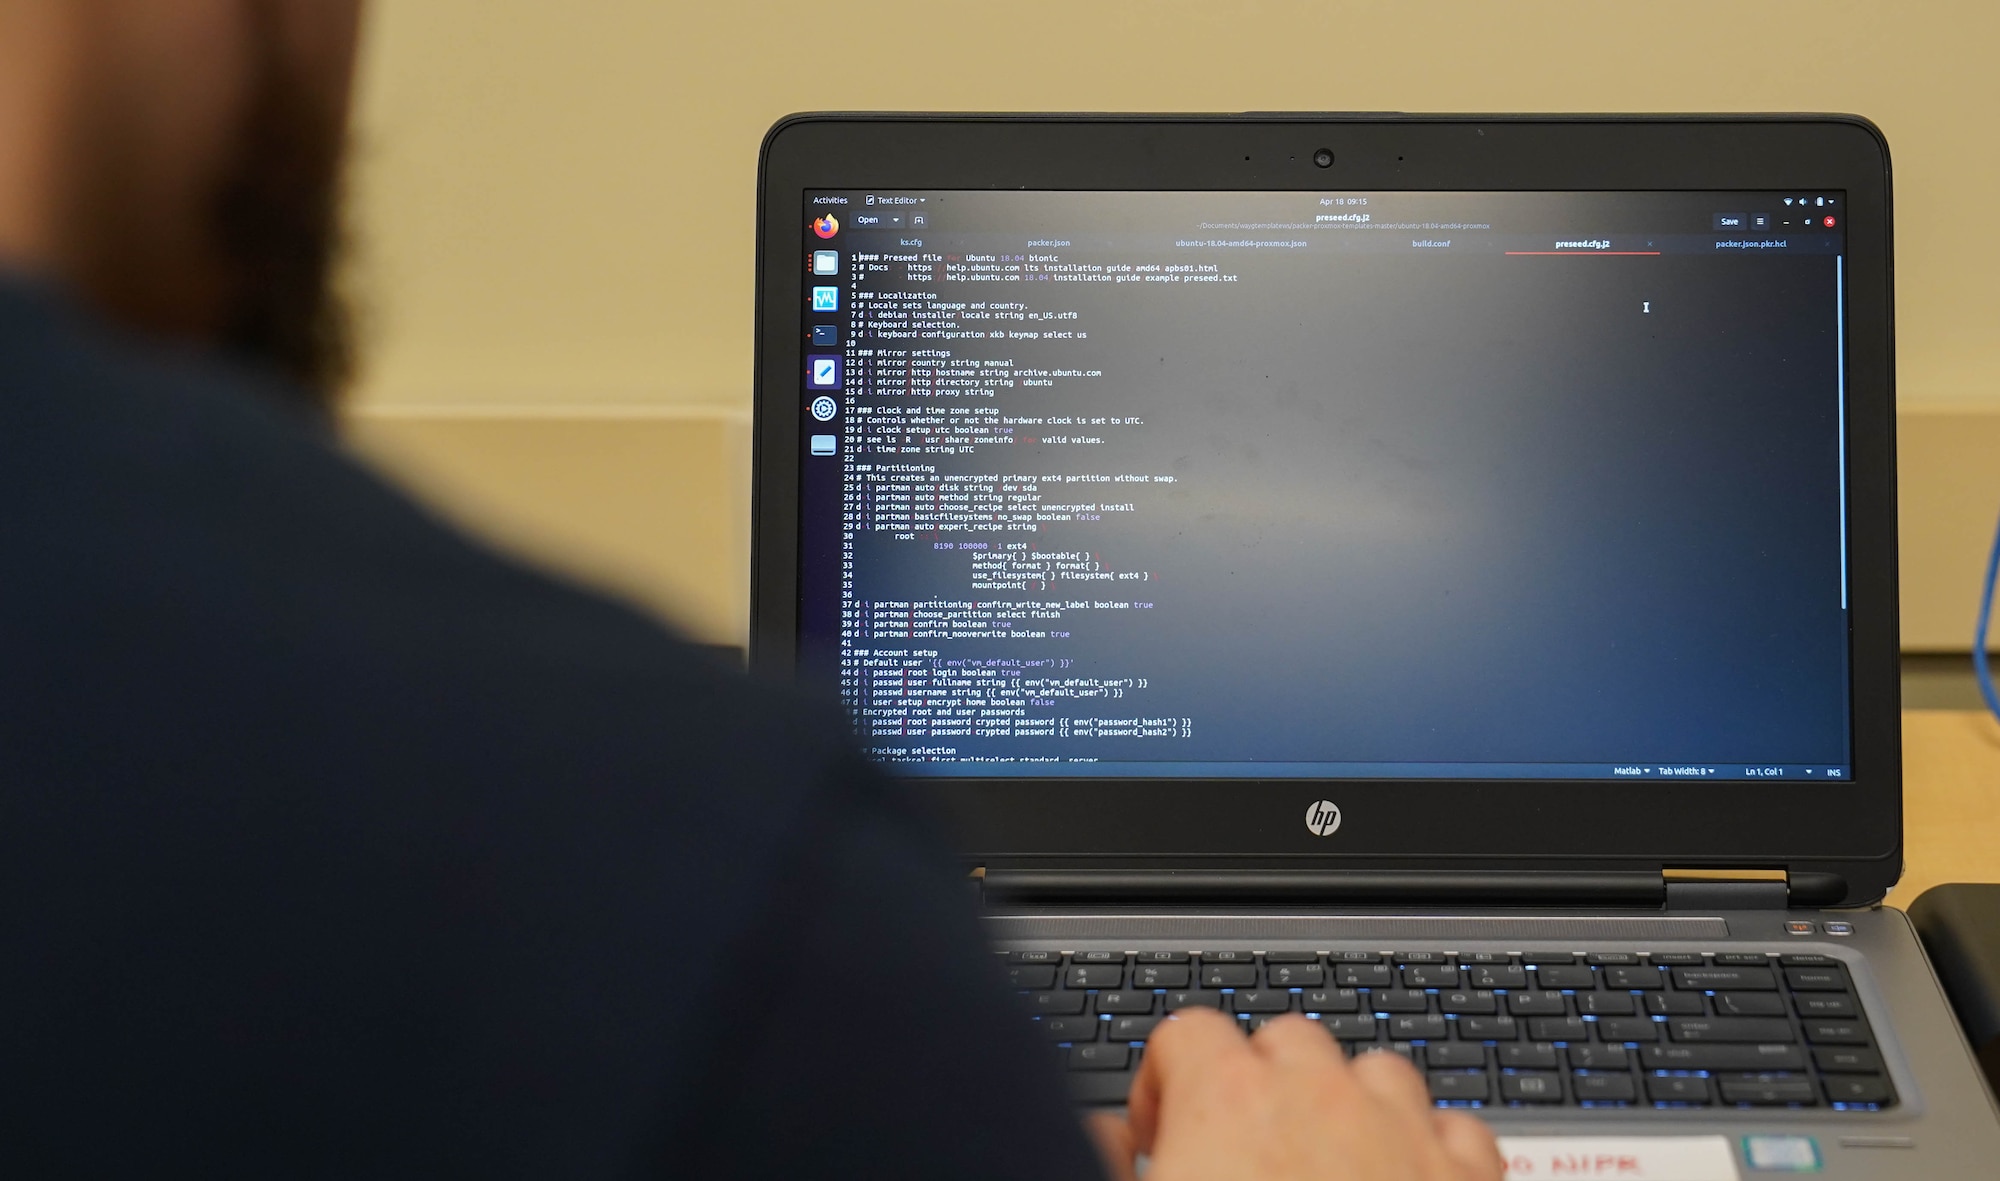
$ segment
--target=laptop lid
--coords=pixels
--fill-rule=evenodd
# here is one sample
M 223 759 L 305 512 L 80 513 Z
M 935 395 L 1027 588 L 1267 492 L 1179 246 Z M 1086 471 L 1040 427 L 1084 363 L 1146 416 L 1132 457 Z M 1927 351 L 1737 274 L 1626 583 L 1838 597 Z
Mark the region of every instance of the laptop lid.
M 1819 902 L 1877 899 L 1900 873 L 1889 188 L 1887 147 L 1868 123 L 1846 119 L 807 116 L 782 121 L 765 141 L 760 182 L 753 666 L 840 695 L 864 747 L 950 811 L 966 852 L 992 865 L 1590 872 L 1669 866 L 1758 866 L 1814 876 Z

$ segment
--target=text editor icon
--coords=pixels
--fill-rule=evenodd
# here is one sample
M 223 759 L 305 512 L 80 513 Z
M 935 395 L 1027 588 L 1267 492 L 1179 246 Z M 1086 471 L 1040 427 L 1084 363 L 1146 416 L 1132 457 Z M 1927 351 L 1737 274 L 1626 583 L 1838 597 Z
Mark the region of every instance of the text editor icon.
M 813 355 L 808 358 L 808 383 L 811 387 L 819 389 L 837 389 L 841 387 L 841 358 L 837 355 Z

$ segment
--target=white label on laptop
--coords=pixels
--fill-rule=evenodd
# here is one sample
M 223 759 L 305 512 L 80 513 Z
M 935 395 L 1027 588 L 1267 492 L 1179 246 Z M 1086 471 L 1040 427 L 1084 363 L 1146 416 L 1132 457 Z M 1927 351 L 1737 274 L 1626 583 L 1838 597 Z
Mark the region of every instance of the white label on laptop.
M 1548 1179 L 1624 1179 L 1628 1181 L 1741 1181 L 1729 1140 L 1722 1136 L 1596 1137 L 1501 1136 L 1498 1141 L 1507 1166 L 1506 1181 L 1544 1181 Z

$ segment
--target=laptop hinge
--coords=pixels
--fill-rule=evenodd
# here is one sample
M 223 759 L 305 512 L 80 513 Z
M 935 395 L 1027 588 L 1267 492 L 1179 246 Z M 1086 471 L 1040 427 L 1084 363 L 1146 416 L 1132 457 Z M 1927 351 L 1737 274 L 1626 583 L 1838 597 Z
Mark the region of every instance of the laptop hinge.
M 1669 867 L 1661 873 L 1665 883 L 1667 904 L 1670 909 L 1719 910 L 1780 910 L 1794 907 L 1829 905 L 1839 902 L 1845 894 L 1845 881 L 1836 875 L 1821 873 L 1789 874 L 1786 870 Z
M 987 866 L 981 880 L 987 899 L 1027 905 L 1254 903 L 1278 904 L 1463 905 L 1592 905 L 1658 907 L 1665 901 L 1664 879 L 1650 872 L 1302 871 L 1228 870 L 1119 870 L 1003 868 Z

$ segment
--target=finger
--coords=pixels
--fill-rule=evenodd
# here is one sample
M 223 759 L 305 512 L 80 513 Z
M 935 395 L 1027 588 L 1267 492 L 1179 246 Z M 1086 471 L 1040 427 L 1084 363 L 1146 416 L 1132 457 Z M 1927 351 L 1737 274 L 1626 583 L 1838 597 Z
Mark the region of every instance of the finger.
M 1503 1157 L 1499 1149 L 1496 1136 L 1488 1125 L 1476 1117 L 1457 1111 L 1439 1111 L 1436 1116 L 1436 1124 L 1441 1144 L 1447 1156 L 1458 1165 L 1466 1181 L 1499 1181 L 1505 1171 Z
M 1107 1175 L 1113 1181 L 1136 1181 L 1136 1153 L 1130 1126 L 1125 1119 L 1106 1113 L 1099 1113 L 1087 1118 L 1086 1128 L 1105 1166 Z
M 1351 1074 L 1360 1091 L 1372 1100 L 1373 1116 L 1379 1127 L 1377 1134 L 1410 1146 L 1424 1145 L 1421 1155 L 1430 1157 L 1434 1169 L 1441 1163 L 1442 1147 L 1436 1143 L 1435 1107 L 1423 1074 L 1399 1055 L 1379 1051 L 1358 1055 L 1352 1063 Z
M 1206 1066 L 1233 1053 L 1247 1053 L 1247 1045 L 1235 1021 L 1207 1009 L 1188 1009 L 1171 1014 L 1156 1027 L 1147 1041 L 1143 1058 L 1128 1098 L 1127 1109 L 1135 1146 L 1140 1153 L 1150 1153 L 1161 1107 L 1168 1089 L 1183 1087 L 1202 1076 Z
M 1394 1053 L 1375 1051 L 1356 1056 L 1351 1067 L 1351 1074 L 1356 1081 L 1386 1107 L 1400 1114 L 1419 1114 L 1428 1117 L 1434 1109 L 1424 1077 L 1410 1063 Z
M 1139 1153 L 1151 1153 L 1161 1110 L 1171 1093 L 1199 1085 L 1216 1063 L 1234 1055 L 1250 1053 L 1235 1021 L 1207 1009 L 1186 1009 L 1171 1015 L 1157 1026 L 1146 1042 L 1144 1054 L 1128 1098 L 1128 1118 L 1135 1148 Z
M 1322 1025 L 1299 1014 L 1286 1014 L 1266 1023 L 1250 1039 L 1251 1048 L 1279 1068 L 1287 1071 L 1306 1069 L 1324 1071 L 1331 1068 L 1344 1084 L 1347 1079 L 1347 1068 L 1344 1054 Z

